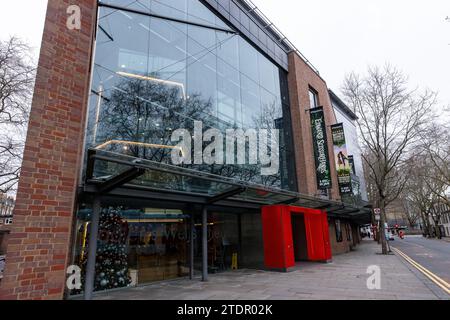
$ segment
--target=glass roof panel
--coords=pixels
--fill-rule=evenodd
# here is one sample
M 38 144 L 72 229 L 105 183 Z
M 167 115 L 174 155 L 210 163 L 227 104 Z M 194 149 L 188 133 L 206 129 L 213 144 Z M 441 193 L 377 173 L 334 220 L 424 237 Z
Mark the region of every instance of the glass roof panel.
M 200 177 L 195 177 L 185 176 L 175 173 L 168 173 L 150 169 L 146 171 L 146 173 L 140 177 L 132 181 L 130 184 L 137 185 L 173 191 L 180 191 L 200 194 L 208 196 L 215 196 L 231 189 L 229 184 L 206 180 Z
M 121 154 L 100 150 L 95 150 L 95 159 L 92 179 L 101 182 L 112 178 L 134 167 L 145 169 L 144 174 L 127 183 L 127 185 L 138 186 L 167 191 L 180 191 L 210 197 L 215 197 L 227 192 L 235 190 L 239 187 L 244 190 L 238 194 L 234 194 L 229 197 L 240 200 L 256 202 L 263 204 L 276 204 L 291 200 L 296 199 L 297 194 L 293 192 L 275 189 L 271 189 L 266 187 L 242 182 L 237 180 L 189 169 L 163 163 L 142 159 L 132 157 Z
M 180 191 L 204 195 L 205 196 L 215 196 L 232 188 L 230 184 L 206 180 L 200 177 L 183 176 L 175 172 L 166 172 L 153 169 L 146 169 L 144 174 L 128 183 L 128 185 L 146 187 L 159 190 L 176 191 Z M 131 166 L 115 163 L 104 160 L 96 160 L 94 168 L 93 180 L 105 181 L 131 168 Z
M 249 188 L 235 197 L 233 197 L 242 200 L 251 201 L 262 202 L 266 204 L 278 204 L 290 200 L 294 198 L 290 193 L 286 194 L 271 191 L 264 188 L 253 187 L 249 187 Z

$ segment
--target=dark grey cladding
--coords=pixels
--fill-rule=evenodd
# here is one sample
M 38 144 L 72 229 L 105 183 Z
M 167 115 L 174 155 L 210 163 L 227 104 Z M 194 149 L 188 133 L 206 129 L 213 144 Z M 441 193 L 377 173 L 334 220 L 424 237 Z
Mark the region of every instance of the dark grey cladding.
M 259 14 L 245 0 L 200 0 L 214 9 L 244 36 L 248 39 L 282 68 L 287 71 L 288 69 L 288 52 L 294 50 L 283 39 L 283 35 L 276 31 L 272 24 Z

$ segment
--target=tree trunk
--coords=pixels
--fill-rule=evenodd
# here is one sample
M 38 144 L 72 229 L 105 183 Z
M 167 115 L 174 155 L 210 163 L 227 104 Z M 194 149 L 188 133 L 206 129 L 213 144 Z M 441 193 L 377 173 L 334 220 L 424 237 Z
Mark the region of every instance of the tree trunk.
M 373 231 L 373 240 L 378 242 L 379 244 L 379 230 L 376 229 L 375 226 L 377 226 L 377 221 L 375 219 L 375 214 L 372 209 L 371 223 L 371 227 L 372 226 L 374 227 Z
M 438 221 L 435 221 L 435 233 L 437 238 L 440 239 L 442 238 L 441 232 Z
M 425 213 L 421 212 L 422 219 L 423 223 L 424 233 L 425 237 L 427 237 L 431 236 L 431 230 L 429 226 L 428 216 Z
M 381 211 L 380 217 L 380 221 L 379 236 L 381 240 L 382 254 L 384 255 L 388 254 L 387 243 L 387 241 L 385 233 L 385 223 L 386 219 L 385 214 L 385 203 L 384 199 L 381 199 L 380 201 L 380 205 L 379 207 Z

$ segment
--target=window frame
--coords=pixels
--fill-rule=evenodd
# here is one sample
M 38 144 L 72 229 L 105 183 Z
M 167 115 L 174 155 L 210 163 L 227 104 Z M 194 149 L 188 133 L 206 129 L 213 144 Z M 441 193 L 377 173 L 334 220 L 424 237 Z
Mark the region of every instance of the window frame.
M 310 109 L 312 109 L 316 108 L 320 106 L 319 100 L 319 96 L 317 90 L 316 91 L 313 87 L 309 86 L 308 92 L 309 102 Z M 314 105 L 311 104 L 312 100 L 314 100 Z

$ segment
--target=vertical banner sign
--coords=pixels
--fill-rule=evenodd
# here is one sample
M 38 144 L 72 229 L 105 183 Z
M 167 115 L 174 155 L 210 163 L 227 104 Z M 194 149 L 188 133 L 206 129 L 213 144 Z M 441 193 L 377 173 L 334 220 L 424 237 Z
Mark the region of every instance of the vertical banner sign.
M 323 108 L 319 107 L 310 110 L 311 124 L 312 131 L 313 145 L 315 160 L 316 169 L 317 185 L 318 189 L 324 190 L 331 188 L 331 177 L 329 159 L 327 142 L 326 129 Z
M 346 142 L 344 132 L 343 124 L 339 123 L 331 126 L 332 138 L 334 149 L 334 154 L 337 171 L 339 189 L 341 194 L 347 194 L 352 192 L 351 177 L 351 168 L 348 154 L 347 153 Z

